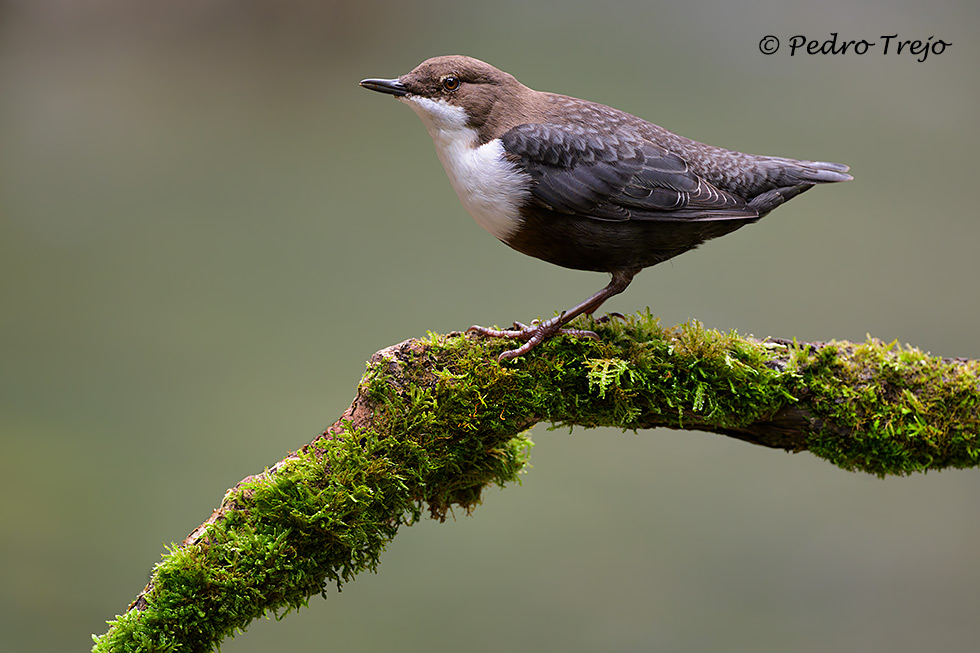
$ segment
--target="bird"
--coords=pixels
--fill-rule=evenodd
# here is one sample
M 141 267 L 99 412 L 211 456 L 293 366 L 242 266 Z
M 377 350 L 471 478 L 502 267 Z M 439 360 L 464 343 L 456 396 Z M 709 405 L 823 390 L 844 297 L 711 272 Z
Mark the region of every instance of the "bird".
M 459 54 L 429 58 L 399 78 L 368 78 L 359 83 L 364 88 L 392 96 L 415 111 L 430 134 L 438 156 L 462 204 L 482 228 L 516 251 L 566 268 L 610 273 L 610 283 L 583 301 L 549 319 L 502 329 L 474 326 L 467 330 L 484 336 L 512 339 L 523 343 L 499 355 L 498 363 L 518 358 L 557 333 L 597 339 L 595 332 L 565 327 L 573 318 L 596 311 L 606 300 L 624 291 L 638 272 L 754 222 L 817 184 L 850 181 L 849 166 L 836 163 L 747 154 L 694 141 L 626 112 L 605 105 L 565 95 L 532 90 L 511 75 L 477 59 Z

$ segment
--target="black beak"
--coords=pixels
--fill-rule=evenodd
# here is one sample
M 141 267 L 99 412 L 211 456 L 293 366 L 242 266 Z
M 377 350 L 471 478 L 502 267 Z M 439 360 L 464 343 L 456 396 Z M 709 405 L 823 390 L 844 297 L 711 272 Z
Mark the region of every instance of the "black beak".
M 397 79 L 365 79 L 360 82 L 361 86 L 367 89 L 396 96 L 404 96 L 408 94 L 407 88 Z

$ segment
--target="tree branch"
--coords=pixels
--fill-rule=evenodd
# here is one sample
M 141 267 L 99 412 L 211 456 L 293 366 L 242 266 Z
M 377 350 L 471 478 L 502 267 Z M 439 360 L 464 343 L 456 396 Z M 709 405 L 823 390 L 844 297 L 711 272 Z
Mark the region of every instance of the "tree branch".
M 424 508 L 440 520 L 456 505 L 468 512 L 478 504 L 484 487 L 514 482 L 526 464 L 530 443 L 525 432 L 536 423 L 640 429 L 660 427 L 716 432 L 755 444 L 797 452 L 806 450 L 843 468 L 884 476 L 938 469 L 976 467 L 980 458 L 980 362 L 932 357 L 912 348 L 877 341 L 813 343 L 753 339 L 707 330 L 694 321 L 668 330 L 648 315 L 621 320 L 582 322 L 601 336 L 599 341 L 559 337 L 535 349 L 531 355 L 500 366 L 494 360 L 508 343 L 455 334 L 406 341 L 375 353 L 358 387 L 356 398 L 340 419 L 302 449 L 229 490 L 215 512 L 157 565 L 145 590 L 96 642 L 95 651 L 210 651 L 226 637 L 268 611 L 288 611 L 304 605 L 331 581 L 339 587 L 361 571 L 375 569 L 382 551 L 401 525 L 418 521 Z

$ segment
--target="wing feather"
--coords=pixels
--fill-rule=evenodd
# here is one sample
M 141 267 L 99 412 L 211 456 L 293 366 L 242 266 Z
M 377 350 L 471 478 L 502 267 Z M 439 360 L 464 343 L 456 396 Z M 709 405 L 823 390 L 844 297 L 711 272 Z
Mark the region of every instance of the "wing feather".
M 758 217 L 758 211 L 748 207 L 745 199 L 716 187 L 694 173 L 682 158 L 648 141 L 627 132 L 601 132 L 591 126 L 578 123 L 528 123 L 511 128 L 501 139 L 504 150 L 530 174 L 533 181 L 531 192 L 535 201 L 543 207 L 559 213 L 602 220 L 686 221 L 697 220 L 746 220 Z

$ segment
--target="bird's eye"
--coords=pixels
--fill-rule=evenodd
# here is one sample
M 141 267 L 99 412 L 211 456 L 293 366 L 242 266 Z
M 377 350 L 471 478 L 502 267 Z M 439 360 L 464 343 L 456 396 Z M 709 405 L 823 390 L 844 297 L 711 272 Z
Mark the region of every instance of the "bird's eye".
M 461 83 L 458 77 L 452 75 L 444 77 L 442 82 L 445 90 L 451 92 L 456 90 L 460 87 Z

